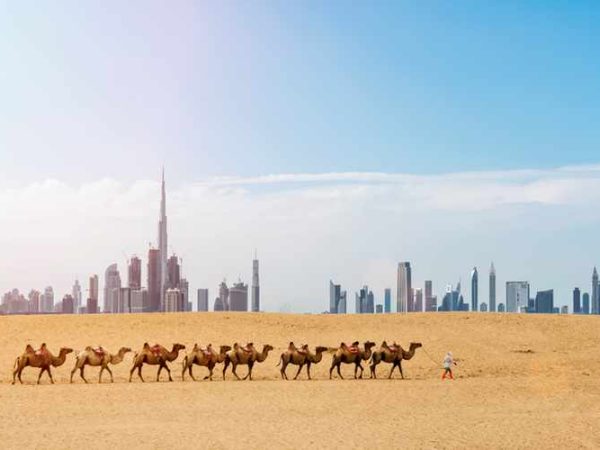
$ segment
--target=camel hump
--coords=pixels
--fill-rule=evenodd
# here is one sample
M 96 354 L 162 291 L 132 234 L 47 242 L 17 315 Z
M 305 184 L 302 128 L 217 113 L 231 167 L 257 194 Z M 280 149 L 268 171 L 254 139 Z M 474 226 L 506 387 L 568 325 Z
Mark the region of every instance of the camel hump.
M 25 352 L 29 353 L 33 353 L 36 351 L 33 348 L 30 344 L 27 344 L 25 351 Z
M 89 346 L 89 345 L 84 349 L 87 351 L 91 351 L 93 350 L 92 346 Z

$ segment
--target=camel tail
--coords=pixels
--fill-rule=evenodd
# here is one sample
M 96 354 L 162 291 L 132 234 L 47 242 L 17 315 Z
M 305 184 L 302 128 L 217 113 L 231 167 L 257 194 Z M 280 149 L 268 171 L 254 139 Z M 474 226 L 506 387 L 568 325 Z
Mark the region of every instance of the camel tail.
M 280 358 L 277 364 L 276 363 L 276 367 L 279 367 L 282 363 L 283 356 L 280 356 Z
M 17 357 L 15 360 L 15 362 L 13 368 L 14 369 L 16 369 L 18 366 L 18 362 L 19 364 L 20 357 Z

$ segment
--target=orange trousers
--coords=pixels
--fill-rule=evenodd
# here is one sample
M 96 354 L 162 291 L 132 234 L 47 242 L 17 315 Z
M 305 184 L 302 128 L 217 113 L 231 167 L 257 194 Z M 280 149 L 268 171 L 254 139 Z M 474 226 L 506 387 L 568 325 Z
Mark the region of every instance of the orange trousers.
M 446 375 L 447 376 L 451 379 L 454 379 L 453 376 L 452 370 L 448 368 L 445 368 L 442 377 L 442 379 L 446 379 Z

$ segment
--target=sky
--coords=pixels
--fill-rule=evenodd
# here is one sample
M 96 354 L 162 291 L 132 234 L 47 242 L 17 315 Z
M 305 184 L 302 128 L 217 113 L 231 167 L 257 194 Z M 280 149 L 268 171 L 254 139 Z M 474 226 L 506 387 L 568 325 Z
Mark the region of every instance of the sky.
M 498 273 L 498 298 L 504 298 L 503 282 L 515 279 L 530 280 L 533 290 L 555 288 L 557 304 L 569 303 L 573 286 L 589 291 L 592 267 L 598 262 L 600 144 L 600 5 L 596 2 L 288 2 L 91 2 L 24 2 L 0 2 L 0 206 L 4 213 L 0 219 L 0 290 L 54 287 L 59 297 L 68 292 L 76 276 L 83 281 L 116 261 L 124 273 L 126 258 L 135 253 L 145 258 L 149 243 L 156 243 L 160 169 L 165 165 L 167 180 L 170 250 L 180 255 L 192 289 L 208 287 L 213 297 L 221 279 L 250 281 L 252 252 L 258 248 L 264 309 L 275 311 L 322 311 L 328 306 L 328 279 L 342 283 L 353 306 L 353 293 L 366 283 L 380 302 L 386 286 L 394 289 L 397 261 L 411 260 L 415 285 L 432 278 L 438 295 L 461 278 L 465 287 L 473 265 L 480 269 L 480 301 L 487 299 L 487 271 L 493 259 Z

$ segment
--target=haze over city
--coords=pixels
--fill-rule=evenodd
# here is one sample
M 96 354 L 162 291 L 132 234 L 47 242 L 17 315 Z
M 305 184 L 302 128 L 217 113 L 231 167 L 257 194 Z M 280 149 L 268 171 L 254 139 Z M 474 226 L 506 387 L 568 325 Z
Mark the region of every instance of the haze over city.
M 156 245 L 161 165 L 166 167 L 169 225 L 169 251 L 179 254 L 191 293 L 204 286 L 211 290 L 211 301 L 220 280 L 250 282 L 254 248 L 261 262 L 261 307 L 268 311 L 320 312 L 327 309 L 329 278 L 341 283 L 351 296 L 366 283 L 381 304 L 384 287 L 395 290 L 397 262 L 411 260 L 414 287 L 431 278 L 437 297 L 461 278 L 466 287 L 472 267 L 480 268 L 480 301 L 487 298 L 487 270 L 493 260 L 497 272 L 498 298 L 503 300 L 505 280 L 528 280 L 534 290 L 554 289 L 556 305 L 570 305 L 573 287 L 590 292 L 592 268 L 597 264 L 600 182 L 598 115 L 598 6 L 593 4 L 572 8 L 557 6 L 550 12 L 534 5 L 445 5 L 391 4 L 376 11 L 365 7 L 311 3 L 304 5 L 184 4 L 175 9 L 155 2 L 131 3 L 114 12 L 113 4 L 1 5 L 3 71 L 0 76 L 0 208 L 0 241 L 6 256 L 0 263 L 0 290 L 54 287 L 58 299 L 68 292 L 77 277 L 85 288 L 87 277 L 116 262 L 124 274 L 126 261 L 134 253 L 145 259 L 149 243 Z

